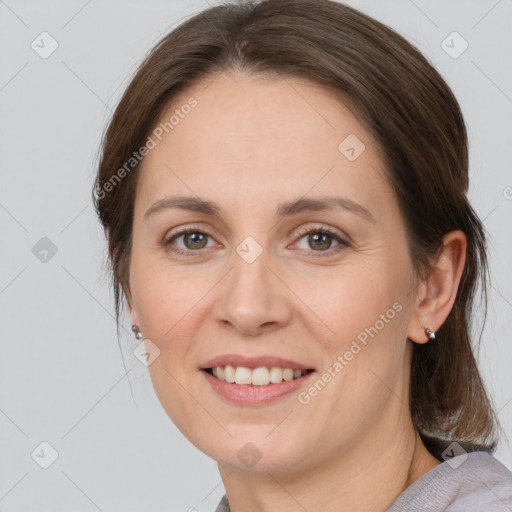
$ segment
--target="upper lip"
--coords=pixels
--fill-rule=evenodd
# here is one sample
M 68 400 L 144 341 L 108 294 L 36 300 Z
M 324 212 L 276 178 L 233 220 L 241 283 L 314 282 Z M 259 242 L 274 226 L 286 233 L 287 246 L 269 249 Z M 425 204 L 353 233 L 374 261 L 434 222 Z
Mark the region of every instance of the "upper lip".
M 205 369 L 228 365 L 246 367 L 252 369 L 260 367 L 276 367 L 298 369 L 305 370 L 312 369 L 311 366 L 305 365 L 292 360 L 270 355 L 263 355 L 254 357 L 250 357 L 234 354 L 224 354 L 211 359 L 207 361 L 200 366 L 200 369 Z

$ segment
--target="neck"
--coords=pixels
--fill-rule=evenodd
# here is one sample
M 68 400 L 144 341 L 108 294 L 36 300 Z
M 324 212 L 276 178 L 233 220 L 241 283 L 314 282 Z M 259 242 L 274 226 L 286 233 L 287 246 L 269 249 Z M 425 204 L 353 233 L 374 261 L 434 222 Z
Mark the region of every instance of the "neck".
M 391 423 L 386 436 L 382 436 L 382 425 L 369 435 L 367 439 L 342 454 L 333 450 L 333 456 L 316 466 L 299 471 L 261 471 L 257 473 L 240 471 L 219 462 L 219 470 L 224 481 L 231 512 L 269 512 L 275 510 L 282 512 L 295 512 L 299 510 L 322 510 L 326 512 L 352 511 L 359 510 L 385 511 L 408 486 L 441 462 L 427 451 L 410 419 L 399 429 Z

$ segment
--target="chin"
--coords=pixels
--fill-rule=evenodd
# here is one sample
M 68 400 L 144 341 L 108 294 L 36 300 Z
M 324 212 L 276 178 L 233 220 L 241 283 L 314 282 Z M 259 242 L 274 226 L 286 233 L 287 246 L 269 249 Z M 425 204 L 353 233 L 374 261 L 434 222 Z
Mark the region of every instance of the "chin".
M 224 436 L 224 440 L 218 440 L 213 446 L 211 438 L 198 443 L 193 442 L 198 449 L 221 464 L 226 465 L 233 469 L 255 473 L 271 473 L 288 472 L 293 468 L 300 470 L 305 463 L 304 439 L 299 440 L 290 435 L 284 428 L 281 436 L 277 435 L 277 430 L 268 435 L 273 430 L 266 425 L 252 429 L 244 427 L 243 434 L 230 437 Z M 230 428 L 232 434 L 234 429 Z

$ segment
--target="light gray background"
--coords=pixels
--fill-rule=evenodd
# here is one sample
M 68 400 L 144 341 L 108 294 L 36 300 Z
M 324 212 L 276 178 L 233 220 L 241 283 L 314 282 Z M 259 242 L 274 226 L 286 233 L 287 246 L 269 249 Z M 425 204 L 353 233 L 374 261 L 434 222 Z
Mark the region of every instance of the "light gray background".
M 0 219 L 1 233 L 0 298 L 2 354 L 0 358 L 0 511 L 185 511 L 194 506 L 198 511 L 213 511 L 224 491 L 215 462 L 194 448 L 169 420 L 156 398 L 146 369 L 130 355 L 135 343 L 129 331 L 129 319 L 123 323 L 123 360 L 116 340 L 113 303 L 104 270 L 105 243 L 89 199 L 100 135 L 135 67 L 154 44 L 185 17 L 208 6 L 205 1 L 43 1 L 0 0 L 0 128 L 1 154 Z M 512 217 L 511 130 L 512 98 L 511 48 L 512 1 L 355 0 L 348 2 L 398 30 L 425 53 L 447 80 L 461 104 L 469 129 L 471 153 L 471 199 L 491 236 L 490 251 L 493 278 L 489 316 L 480 354 L 482 373 L 509 438 L 512 431 L 512 283 L 509 263 L 512 259 L 511 223 Z M 30 45 L 45 30 L 60 44 L 50 58 L 42 59 Z M 30 455 L 45 440 L 58 452 L 58 459 L 47 469 L 42 469 Z M 469 48 L 455 60 L 440 45 L 455 30 L 469 43 Z M 45 236 L 57 247 L 57 253 L 43 262 L 31 250 Z M 512 469 L 512 450 L 504 439 L 495 457 Z

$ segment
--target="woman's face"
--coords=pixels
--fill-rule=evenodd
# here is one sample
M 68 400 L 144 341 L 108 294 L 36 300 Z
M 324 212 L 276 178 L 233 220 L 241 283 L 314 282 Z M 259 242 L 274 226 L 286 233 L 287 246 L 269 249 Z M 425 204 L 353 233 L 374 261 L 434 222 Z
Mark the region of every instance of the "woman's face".
M 356 445 L 376 450 L 395 436 L 394 424 L 405 414 L 411 345 L 406 340 L 416 322 L 413 273 L 407 246 L 405 228 L 392 190 L 387 182 L 378 148 L 356 116 L 331 93 L 300 79 L 271 79 L 224 72 L 209 84 L 199 83 L 176 98 L 162 121 L 176 115 L 170 126 L 153 132 L 150 151 L 143 161 L 135 202 L 130 278 L 132 321 L 140 326 L 148 347 L 158 346 L 159 355 L 149 367 L 155 390 L 166 412 L 187 438 L 207 455 L 243 470 L 260 471 L 301 470 L 349 453 Z M 247 368 L 267 367 L 271 370 L 235 370 L 235 384 L 208 374 L 203 368 L 230 364 Z M 274 368 L 315 370 L 289 382 L 291 371 Z M 178 205 L 161 201 L 189 197 Z M 233 380 L 230 368 L 224 370 L 224 377 Z M 282 383 L 263 384 L 271 378 Z M 204 200 L 212 209 L 198 206 Z

